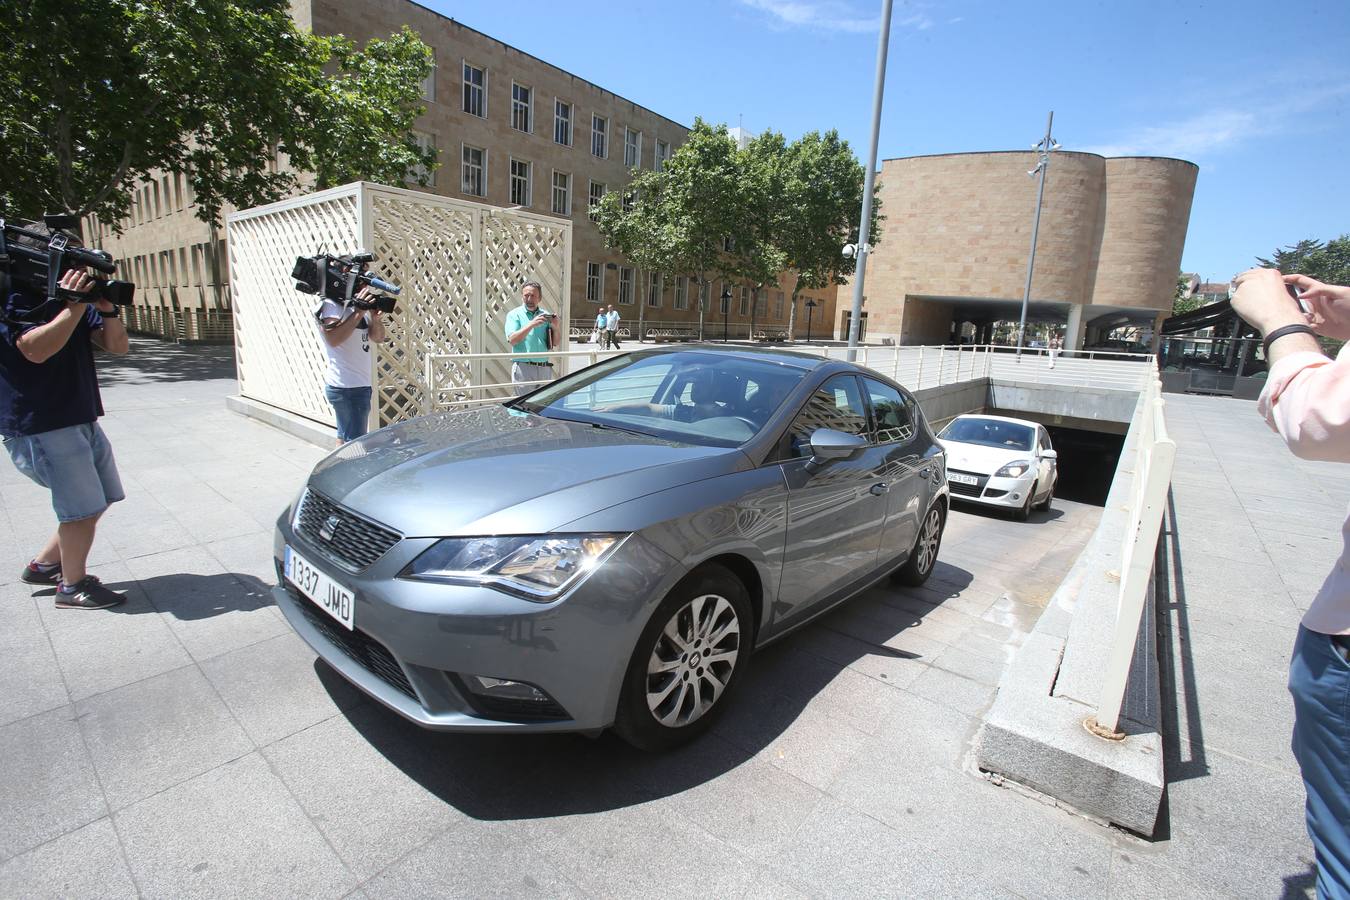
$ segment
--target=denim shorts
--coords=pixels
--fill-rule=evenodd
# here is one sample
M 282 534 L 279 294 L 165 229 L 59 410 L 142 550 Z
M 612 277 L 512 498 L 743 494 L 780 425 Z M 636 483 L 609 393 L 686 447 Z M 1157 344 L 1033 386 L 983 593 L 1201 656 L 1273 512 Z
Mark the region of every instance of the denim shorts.
M 340 441 L 347 442 L 367 433 L 372 393 L 372 387 L 337 387 L 325 384 L 325 395 L 334 409 L 337 423 L 337 436 Z
M 51 491 L 53 508 L 59 521 L 64 523 L 85 519 L 101 514 L 111 503 L 123 500 L 125 496 L 110 445 L 97 422 L 58 429 L 33 435 L 3 438 L 3 443 L 18 470 L 35 482 Z

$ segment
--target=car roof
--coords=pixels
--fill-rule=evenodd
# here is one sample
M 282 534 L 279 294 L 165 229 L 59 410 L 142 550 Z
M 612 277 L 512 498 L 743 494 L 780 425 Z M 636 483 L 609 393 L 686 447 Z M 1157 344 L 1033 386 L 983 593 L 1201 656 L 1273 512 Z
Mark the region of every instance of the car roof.
M 732 346 L 703 343 L 693 343 L 673 346 L 650 347 L 632 351 L 632 356 L 649 356 L 663 354 L 696 353 L 702 355 L 711 354 L 719 356 L 781 364 L 804 370 L 817 369 L 838 361 L 825 358 L 811 354 L 779 348 L 764 348 L 738 345 Z
M 963 414 L 955 417 L 952 421 L 963 419 L 981 419 L 1005 422 L 1026 426 L 1035 429 L 1041 426 L 1039 423 L 1027 420 L 1020 419 L 1002 416 L 981 414 Z

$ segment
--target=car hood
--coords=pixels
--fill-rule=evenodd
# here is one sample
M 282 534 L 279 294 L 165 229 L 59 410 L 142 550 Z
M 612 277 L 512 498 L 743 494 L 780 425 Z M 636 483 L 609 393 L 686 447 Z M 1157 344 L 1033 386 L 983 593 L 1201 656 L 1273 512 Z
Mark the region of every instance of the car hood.
M 1029 451 L 998 448 L 946 440 L 939 440 L 947 454 L 947 468 L 987 475 L 991 475 L 1005 464 L 1017 460 L 1033 460 L 1033 453 Z
M 316 465 L 308 485 L 346 507 L 413 537 L 548 532 L 584 515 L 644 495 L 749 467 L 749 460 L 739 450 L 688 445 L 659 438 L 533 415 L 495 405 L 466 411 L 431 415 L 388 427 L 346 444 Z

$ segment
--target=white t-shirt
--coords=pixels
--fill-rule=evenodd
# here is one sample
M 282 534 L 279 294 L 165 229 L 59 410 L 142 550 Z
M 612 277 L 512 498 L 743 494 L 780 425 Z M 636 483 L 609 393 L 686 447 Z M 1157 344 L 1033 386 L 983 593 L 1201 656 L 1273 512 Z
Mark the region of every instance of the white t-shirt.
M 322 334 L 324 319 L 339 319 L 343 317 L 343 306 L 329 300 L 324 300 L 315 309 L 315 319 L 321 343 L 327 357 L 328 365 L 325 375 L 325 384 L 336 387 L 372 387 L 369 327 L 364 318 L 349 337 L 336 347 L 330 346 Z M 363 312 L 356 311 L 352 314 L 365 317 Z
M 620 319 L 619 313 L 616 311 L 611 311 L 607 314 L 606 325 L 607 330 L 613 331 L 617 330 Z

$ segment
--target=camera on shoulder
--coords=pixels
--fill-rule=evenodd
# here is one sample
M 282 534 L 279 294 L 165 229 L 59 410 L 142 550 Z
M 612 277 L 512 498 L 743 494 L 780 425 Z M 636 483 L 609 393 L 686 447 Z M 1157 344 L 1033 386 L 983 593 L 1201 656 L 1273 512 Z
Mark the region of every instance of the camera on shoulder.
M 104 277 L 116 273 L 116 261 L 107 252 L 83 248 L 75 234 L 79 225 L 78 217 L 70 214 L 45 214 L 41 225 L 34 223 L 15 225 L 0 217 L 0 269 L 14 285 L 43 296 L 46 302 L 75 299 L 90 302 L 101 299 L 118 306 L 130 306 L 134 301 L 135 283 Z M 59 286 L 66 272 L 77 269 L 94 269 L 94 288 L 87 293 L 73 292 Z
M 296 280 L 296 290 L 344 305 L 350 304 L 358 309 L 392 313 L 396 312 L 396 297 L 401 291 L 400 287 L 367 272 L 367 267 L 374 259 L 374 253 L 359 251 L 351 254 L 336 256 L 320 252 L 312 256 L 297 257 L 291 276 Z M 394 296 L 357 297 L 358 292 L 364 288 L 371 288 Z

